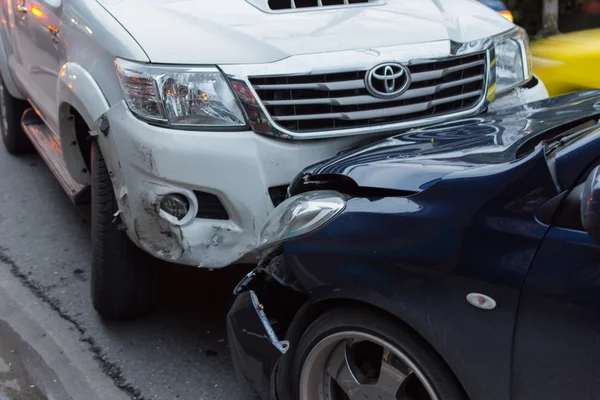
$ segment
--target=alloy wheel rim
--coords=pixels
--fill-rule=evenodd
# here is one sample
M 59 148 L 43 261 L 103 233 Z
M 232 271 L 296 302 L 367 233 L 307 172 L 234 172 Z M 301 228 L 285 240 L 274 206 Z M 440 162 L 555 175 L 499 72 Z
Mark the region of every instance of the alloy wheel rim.
M 311 351 L 305 361 L 300 374 L 299 396 L 301 400 L 439 400 L 435 391 L 423 372 L 405 352 L 385 340 L 367 333 L 355 331 L 347 331 L 333 334 L 321 340 Z
M 7 114 L 6 109 L 5 92 L 5 88 L 2 82 L 0 82 L 0 130 L 2 130 L 2 132 L 3 136 L 7 136 L 8 132 L 8 121 L 6 116 Z

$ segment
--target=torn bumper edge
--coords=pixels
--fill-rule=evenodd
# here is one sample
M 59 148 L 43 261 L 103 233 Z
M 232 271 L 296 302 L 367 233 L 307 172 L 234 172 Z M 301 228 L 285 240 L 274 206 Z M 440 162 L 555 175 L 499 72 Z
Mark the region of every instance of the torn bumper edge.
M 289 343 L 279 341 L 275 335 L 255 293 L 250 290 L 238 295 L 227 316 L 227 334 L 235 371 L 240 383 L 244 383 L 263 400 L 275 400 L 274 373 L 277 365 L 282 356 L 289 348 Z

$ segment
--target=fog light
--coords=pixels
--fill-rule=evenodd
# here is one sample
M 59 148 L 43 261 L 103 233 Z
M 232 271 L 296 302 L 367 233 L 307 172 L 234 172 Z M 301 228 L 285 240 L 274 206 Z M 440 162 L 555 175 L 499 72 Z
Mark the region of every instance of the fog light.
M 180 194 L 170 194 L 163 197 L 160 204 L 160 209 L 166 213 L 174 217 L 178 220 L 181 220 L 188 214 L 190 207 L 188 199 L 184 196 Z

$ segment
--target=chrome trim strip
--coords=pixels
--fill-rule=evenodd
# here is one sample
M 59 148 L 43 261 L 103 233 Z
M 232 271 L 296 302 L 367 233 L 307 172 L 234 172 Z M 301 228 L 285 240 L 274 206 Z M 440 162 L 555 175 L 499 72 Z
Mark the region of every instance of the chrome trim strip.
M 365 82 L 362 80 L 339 81 L 335 82 L 317 83 L 290 84 L 258 85 L 253 85 L 256 90 L 271 90 L 302 89 L 325 90 L 331 91 L 336 90 L 344 90 L 361 89 L 365 88 Z
M 417 82 L 441 78 L 451 73 L 478 66 L 484 64 L 486 60 L 481 60 L 447 68 L 441 70 L 437 70 L 411 74 L 412 82 Z
M 386 108 L 371 110 L 350 112 L 336 113 L 313 114 L 286 116 L 277 116 L 271 118 L 276 121 L 295 121 L 317 119 L 362 120 L 389 117 L 405 114 L 410 114 L 423 111 L 435 106 L 455 101 L 482 95 L 483 91 L 479 90 L 463 94 L 436 100 L 404 106 Z
M 292 84 L 265 84 L 253 85 L 254 89 L 261 90 L 311 89 L 316 90 L 348 90 L 365 88 L 364 80 L 337 81 L 332 82 Z M 424 72 L 411 74 L 411 82 L 417 82 L 441 78 L 451 73 L 459 71 L 481 65 L 485 63 L 485 59 L 443 69 Z
M 333 98 L 320 98 L 292 100 L 277 100 L 263 101 L 263 104 L 270 106 L 282 106 L 305 105 L 317 104 L 342 106 L 353 105 L 366 104 L 389 103 L 393 101 L 400 101 L 420 97 L 432 95 L 437 93 L 442 90 L 482 80 L 484 79 L 484 74 L 460 80 L 423 88 L 409 90 L 402 95 L 395 99 L 382 99 L 367 95 L 359 96 L 353 96 Z
M 250 295 L 253 307 L 262 324 L 269 339 L 274 347 L 283 354 L 284 354 L 289 350 L 290 346 L 290 342 L 285 340 L 280 341 L 275 332 L 269 320 L 264 311 L 264 306 L 260 302 L 256 294 L 253 290 L 250 290 Z

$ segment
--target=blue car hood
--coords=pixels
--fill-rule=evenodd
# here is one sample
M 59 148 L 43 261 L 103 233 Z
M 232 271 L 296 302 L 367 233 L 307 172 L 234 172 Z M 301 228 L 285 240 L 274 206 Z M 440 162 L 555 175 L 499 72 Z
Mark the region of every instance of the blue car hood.
M 545 134 L 558 130 L 562 131 L 572 128 L 582 122 L 600 116 L 600 89 L 574 93 L 475 117 L 414 130 L 394 136 L 367 146 L 347 152 L 327 161 L 312 166 L 303 171 L 296 180 L 325 175 L 340 175 L 352 179 L 358 186 L 363 187 L 407 191 L 421 191 L 447 175 L 467 169 L 474 169 L 493 164 L 510 163 L 520 157 L 524 147 L 537 144 Z

